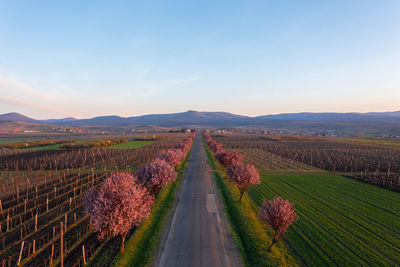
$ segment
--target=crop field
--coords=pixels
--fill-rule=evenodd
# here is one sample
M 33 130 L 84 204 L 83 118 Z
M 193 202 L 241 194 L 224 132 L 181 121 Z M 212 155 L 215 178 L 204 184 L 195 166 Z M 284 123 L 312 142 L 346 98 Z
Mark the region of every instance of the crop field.
M 299 217 L 297 221 L 288 231 L 286 241 L 293 252 L 300 260 L 308 265 L 327 266 L 352 266 L 361 265 L 388 266 L 400 262 L 400 193 L 393 192 L 353 180 L 334 174 L 262 174 L 262 183 L 249 190 L 249 194 L 256 204 L 260 205 L 263 198 L 270 199 L 278 195 L 293 202 Z
M 117 170 L 133 170 L 153 159 L 158 152 L 170 148 L 176 143 L 186 137 L 188 134 L 166 134 L 161 136 L 155 141 L 136 141 L 124 149 L 88 148 L 70 150 L 66 151 L 62 149 L 36 151 L 15 149 L 19 152 L 0 154 L 0 179 L 1 183 L 0 194 L 0 261 L 2 266 L 14 266 L 18 264 L 28 266 L 47 266 L 60 264 L 61 236 L 63 237 L 63 250 L 64 258 L 68 260 L 64 266 L 81 266 L 100 248 L 101 244 L 91 227 L 89 217 L 86 213 L 82 201 L 82 196 L 88 189 L 98 187 L 109 172 Z
M 151 144 L 154 141 L 128 141 L 130 142 L 115 145 L 107 147 L 110 148 L 119 148 L 132 149 L 141 147 L 147 145 Z
M 309 137 L 305 138 L 300 137 L 286 138 L 280 137 L 276 139 L 259 135 L 235 135 L 216 135 L 212 137 L 218 142 L 222 143 L 225 148 L 235 149 L 240 151 L 244 154 L 248 154 L 247 150 L 252 155 L 258 151 L 263 150 L 283 158 L 286 163 L 290 161 L 293 169 L 308 169 L 312 167 L 319 169 L 338 173 L 364 182 L 373 184 L 396 191 L 400 191 L 400 155 L 399 142 L 393 142 L 398 145 L 387 146 L 387 142 L 370 141 L 364 144 L 356 139 L 315 138 L 315 139 Z M 255 164 L 262 168 L 269 167 L 262 164 Z M 282 164 L 277 157 L 276 165 Z M 299 164 L 310 166 L 302 168 Z
M 290 251 L 302 264 L 310 266 L 394 266 L 400 263 L 400 193 L 388 190 L 380 187 L 398 188 L 384 179 L 400 179 L 398 172 L 400 158 L 396 158 L 399 152 L 395 147 L 388 147 L 385 142 L 370 142 L 365 145 L 361 142 L 350 140 L 308 141 L 273 141 L 261 136 L 249 135 L 214 135 L 213 138 L 223 144 L 224 149 L 235 149 L 243 155 L 245 162 L 254 164 L 259 171 L 262 183 L 249 189 L 248 195 L 257 206 L 261 205 L 263 199 L 269 199 L 280 196 L 293 202 L 299 218 L 289 229 L 284 241 Z M 380 168 L 375 173 L 376 177 L 390 166 L 390 172 L 376 183 L 381 187 L 369 184 L 365 174 L 376 168 Z

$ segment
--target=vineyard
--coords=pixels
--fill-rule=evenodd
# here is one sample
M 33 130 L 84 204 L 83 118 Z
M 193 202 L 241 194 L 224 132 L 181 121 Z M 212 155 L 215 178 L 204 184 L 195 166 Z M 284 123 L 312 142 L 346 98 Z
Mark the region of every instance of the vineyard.
M 87 148 L 68 150 L 63 149 L 34 151 L 30 150 L 18 150 L 0 155 L 0 179 L 2 183 L 0 194 L 0 261 L 3 266 L 14 266 L 18 264 L 29 266 L 47 266 L 60 264 L 60 254 L 63 253 L 63 258 L 68 259 L 64 262 L 64 266 L 82 266 L 94 254 L 101 244 L 91 226 L 90 218 L 85 211 L 82 198 L 88 189 L 97 188 L 112 171 L 119 170 L 134 170 L 138 167 L 151 161 L 161 151 L 171 148 L 177 143 L 185 138 L 188 134 L 166 134 L 161 136 L 155 141 L 139 141 L 148 143 L 142 146 L 136 143 L 134 148 L 113 149 L 101 148 Z M 129 144 L 124 142 L 119 145 Z
M 263 136 L 247 135 L 213 135 L 214 139 L 223 144 L 223 148 L 234 149 L 241 152 L 245 161 L 255 165 L 260 172 L 261 183 L 249 189 L 249 197 L 257 206 L 261 205 L 263 199 L 271 199 L 278 195 L 293 202 L 299 218 L 288 231 L 284 242 L 292 253 L 303 265 L 318 266 L 353 266 L 357 265 L 394 266 L 400 262 L 400 194 L 365 183 L 371 183 L 394 190 L 398 190 L 400 151 L 393 148 L 358 144 L 344 143 L 336 141 L 280 141 L 266 140 Z
M 223 136 L 217 135 L 213 138 L 228 148 L 240 150 L 244 154 L 249 154 L 249 160 L 254 162 L 260 168 L 277 169 L 300 170 L 308 170 L 313 167 L 322 170 L 332 171 L 365 182 L 373 184 L 396 191 L 400 191 L 400 149 L 395 147 L 379 146 L 378 144 L 372 145 L 353 144 L 348 142 L 341 142 L 334 139 L 316 140 L 309 139 L 292 141 L 283 141 L 267 139 L 263 136 L 253 135 L 235 135 Z M 263 160 L 256 159 L 260 153 Z M 269 163 L 265 164 L 265 158 L 269 158 Z

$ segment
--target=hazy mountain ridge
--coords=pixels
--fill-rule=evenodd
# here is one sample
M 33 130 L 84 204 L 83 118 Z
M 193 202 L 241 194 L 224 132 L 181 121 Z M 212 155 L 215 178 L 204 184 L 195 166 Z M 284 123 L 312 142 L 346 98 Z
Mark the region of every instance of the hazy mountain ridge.
M 17 121 L 68 126 L 84 127 L 87 126 L 113 126 L 118 127 L 127 126 L 150 125 L 175 128 L 186 127 L 260 127 L 313 130 L 317 129 L 362 131 L 364 130 L 373 131 L 377 129 L 381 132 L 400 132 L 400 111 L 388 112 L 346 113 L 311 113 L 309 112 L 268 115 L 252 117 L 239 115 L 225 112 L 202 112 L 190 110 L 182 113 L 158 114 L 153 114 L 130 117 L 122 117 L 114 115 L 110 116 L 101 116 L 88 119 L 79 119 L 71 118 L 40 120 L 36 120 L 17 113 L 9 113 L 0 115 L 0 121 Z

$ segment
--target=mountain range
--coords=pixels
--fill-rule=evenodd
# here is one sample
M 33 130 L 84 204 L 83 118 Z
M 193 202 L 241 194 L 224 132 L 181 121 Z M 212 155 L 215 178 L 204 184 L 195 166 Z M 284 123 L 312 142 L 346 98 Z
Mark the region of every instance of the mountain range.
M 112 127 L 147 125 L 152 125 L 175 128 L 184 127 L 211 127 L 215 128 L 226 127 L 263 127 L 293 129 L 315 130 L 316 129 L 362 131 L 366 129 L 380 132 L 384 131 L 387 132 L 400 131 L 400 111 L 388 112 L 348 113 L 312 113 L 308 112 L 298 113 L 290 113 L 271 115 L 266 115 L 253 117 L 245 116 L 224 112 L 202 112 L 190 110 L 182 113 L 160 114 L 154 114 L 130 117 L 110 116 L 101 116 L 88 119 L 63 118 L 59 119 L 37 120 L 18 113 L 9 113 L 0 115 L 0 121 L 6 122 L 22 122 L 68 126 L 82 127 L 89 126 L 114 126 Z

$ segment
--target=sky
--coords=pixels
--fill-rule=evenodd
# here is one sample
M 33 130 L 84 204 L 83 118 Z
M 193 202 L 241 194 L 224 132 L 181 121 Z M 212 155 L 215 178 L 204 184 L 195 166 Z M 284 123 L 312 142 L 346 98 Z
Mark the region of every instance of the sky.
M 295 112 L 359 112 L 400 110 L 400 0 L 276 1 L 167 1 L 82 1 L 0 0 L 0 113 L 17 112 L 37 119 L 69 117 L 84 118 L 106 115 L 133 116 L 146 114 L 182 112 L 187 110 L 210 111 L 222 111 L 251 116 Z

